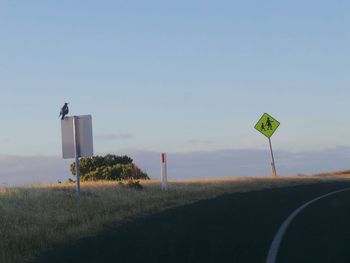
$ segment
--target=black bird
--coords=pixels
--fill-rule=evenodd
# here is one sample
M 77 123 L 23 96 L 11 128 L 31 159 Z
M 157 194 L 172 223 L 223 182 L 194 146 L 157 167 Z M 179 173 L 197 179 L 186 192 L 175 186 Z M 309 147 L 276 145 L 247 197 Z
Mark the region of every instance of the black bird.
M 68 113 L 69 112 L 68 103 L 65 103 L 61 109 L 59 117 L 62 116 L 61 119 L 62 121 Z

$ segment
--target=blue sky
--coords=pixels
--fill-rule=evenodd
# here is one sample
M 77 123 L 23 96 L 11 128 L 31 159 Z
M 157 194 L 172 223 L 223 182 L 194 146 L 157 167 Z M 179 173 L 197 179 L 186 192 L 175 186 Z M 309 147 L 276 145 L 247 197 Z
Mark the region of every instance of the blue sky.
M 222 149 L 264 149 L 268 147 L 267 140 L 253 128 L 263 113 L 268 112 L 282 123 L 272 139 L 276 150 L 306 151 L 322 151 L 333 148 L 350 146 L 349 99 L 350 87 L 350 3 L 345 1 L 81 1 L 0 1 L 0 78 L 2 125 L 0 140 L 0 155 L 61 156 L 59 109 L 65 101 L 69 102 L 72 115 L 91 114 L 93 119 L 95 153 L 121 152 L 125 149 L 132 150 L 177 152 L 210 151 Z

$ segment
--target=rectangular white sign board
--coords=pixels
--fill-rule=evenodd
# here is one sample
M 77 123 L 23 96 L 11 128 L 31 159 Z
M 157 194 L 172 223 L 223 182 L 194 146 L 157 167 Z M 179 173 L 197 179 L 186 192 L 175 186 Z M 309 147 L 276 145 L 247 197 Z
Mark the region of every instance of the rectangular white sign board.
M 93 146 L 92 119 L 91 115 L 83 115 L 81 116 L 75 116 L 76 120 L 77 145 L 77 149 L 78 157 L 89 157 L 93 156 Z M 62 154 L 64 159 L 75 158 L 74 133 L 74 128 L 73 124 L 74 120 L 74 117 L 66 117 L 61 121 L 62 143 Z

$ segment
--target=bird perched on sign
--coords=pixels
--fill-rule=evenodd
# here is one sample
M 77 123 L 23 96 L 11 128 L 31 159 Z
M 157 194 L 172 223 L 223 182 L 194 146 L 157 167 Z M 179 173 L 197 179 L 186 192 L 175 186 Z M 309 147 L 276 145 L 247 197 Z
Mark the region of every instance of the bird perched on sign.
M 69 112 L 68 103 L 65 103 L 61 109 L 59 117 L 61 117 L 61 120 L 63 120 L 68 113 Z

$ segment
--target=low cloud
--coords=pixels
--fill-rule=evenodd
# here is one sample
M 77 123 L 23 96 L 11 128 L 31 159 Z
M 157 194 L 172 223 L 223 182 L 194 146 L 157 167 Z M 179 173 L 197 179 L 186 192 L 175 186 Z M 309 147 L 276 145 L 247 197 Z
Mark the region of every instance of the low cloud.
M 186 153 L 168 153 L 168 173 L 170 178 L 175 179 L 195 178 L 224 177 L 255 176 L 266 176 L 271 175 L 271 159 L 269 150 L 251 149 L 227 149 L 229 150 L 207 151 L 209 152 L 202 151 Z M 350 148 L 345 147 L 322 151 L 308 152 L 275 151 L 275 155 L 276 167 L 278 175 L 312 174 L 323 172 L 350 169 Z M 137 164 L 147 172 L 152 178 L 157 179 L 160 175 L 160 153 L 143 151 L 129 151 L 127 154 L 131 156 Z
M 271 159 L 269 150 L 251 149 L 226 149 L 228 150 L 206 151 L 201 151 L 185 153 L 168 153 L 168 175 L 170 179 L 213 178 L 247 176 L 264 176 L 271 175 Z M 30 157 L 1 155 L 0 158 L 0 186 L 7 186 L 40 183 L 53 183 L 59 180 L 63 181 L 72 178 L 69 167 L 73 160 L 64 160 L 60 157 L 52 157 L 38 156 Z M 342 147 L 321 151 L 303 152 L 275 151 L 276 166 L 278 175 L 312 174 L 316 173 L 349 169 L 350 167 L 350 147 Z M 160 153 L 152 151 L 124 150 L 126 151 L 114 153 L 121 155 L 126 154 L 133 158 L 135 163 L 143 169 L 153 179 L 159 179 L 160 175 Z
M 70 163 L 74 162 L 71 160 L 65 160 L 60 157 L 35 156 L 33 157 L 13 156 L 1 155 L 0 158 L 0 186 L 6 186 L 21 185 L 43 183 L 54 183 L 59 180 L 64 181 L 72 177 L 70 170 Z
M 135 138 L 134 134 L 126 133 L 115 134 L 111 133 L 112 134 L 108 134 L 98 135 L 94 137 L 98 140 L 105 141 L 123 140 L 127 140 Z
M 187 141 L 187 143 L 195 145 L 207 145 L 212 143 L 212 142 L 208 140 L 195 139 L 191 139 Z

